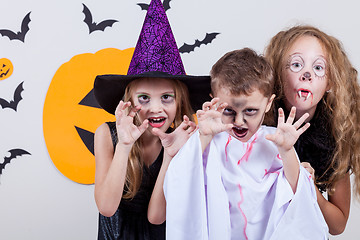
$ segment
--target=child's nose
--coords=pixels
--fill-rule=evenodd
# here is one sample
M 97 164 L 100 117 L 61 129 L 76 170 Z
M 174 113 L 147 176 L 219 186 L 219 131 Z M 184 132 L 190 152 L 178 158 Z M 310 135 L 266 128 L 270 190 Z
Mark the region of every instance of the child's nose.
M 246 121 L 243 115 L 244 114 L 239 114 L 235 117 L 234 122 L 234 124 L 237 126 L 242 126 Z
M 162 109 L 162 105 L 160 101 L 152 101 L 151 105 L 151 109 L 149 109 L 153 112 L 157 112 L 155 113 L 160 112 L 161 112 L 163 108 Z
M 304 81 L 308 80 L 306 81 L 311 81 L 312 80 L 311 75 L 311 73 L 307 71 L 307 72 L 304 73 L 301 77 L 302 80 Z

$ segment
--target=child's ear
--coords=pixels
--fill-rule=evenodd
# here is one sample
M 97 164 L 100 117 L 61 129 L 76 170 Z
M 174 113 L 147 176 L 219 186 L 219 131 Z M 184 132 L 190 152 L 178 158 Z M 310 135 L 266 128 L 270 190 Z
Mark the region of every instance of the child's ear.
M 274 99 L 276 95 L 274 94 L 272 94 L 268 101 L 265 111 L 266 113 L 270 110 Z

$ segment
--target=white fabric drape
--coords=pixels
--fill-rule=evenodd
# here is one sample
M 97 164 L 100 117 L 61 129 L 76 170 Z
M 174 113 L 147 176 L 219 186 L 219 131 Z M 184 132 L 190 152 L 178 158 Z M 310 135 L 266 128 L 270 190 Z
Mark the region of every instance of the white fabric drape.
M 246 143 L 242 143 L 225 132 L 216 135 L 202 155 L 198 131 L 193 135 L 173 159 L 168 168 L 164 184 L 164 191 L 167 203 L 166 216 L 166 231 L 167 239 L 174 240 L 185 240 L 194 239 L 205 240 L 262 239 L 276 240 L 287 239 L 314 239 L 319 240 L 328 238 L 328 229 L 317 202 L 315 189 L 310 174 L 301 166 L 296 193 L 294 194 L 283 173 L 282 162 L 275 145 L 271 142 L 265 139 L 265 135 L 275 132 L 275 128 L 262 126 L 254 136 Z

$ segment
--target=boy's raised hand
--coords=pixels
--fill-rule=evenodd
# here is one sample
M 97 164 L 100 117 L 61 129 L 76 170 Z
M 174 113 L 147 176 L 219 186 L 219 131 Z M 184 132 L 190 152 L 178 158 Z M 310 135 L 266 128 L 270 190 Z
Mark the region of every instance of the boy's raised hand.
M 228 130 L 232 128 L 232 124 L 223 124 L 221 118 L 223 110 L 227 107 L 227 103 L 221 103 L 218 107 L 217 104 L 219 102 L 219 98 L 214 98 L 209 102 L 205 102 L 203 105 L 202 110 L 198 110 L 196 114 L 197 116 L 200 134 L 204 136 L 210 136 L 212 137 L 221 132 Z
M 169 133 L 168 134 L 163 132 L 159 129 L 157 128 L 153 128 L 152 130 L 153 134 L 159 137 L 164 148 L 164 150 L 171 158 L 175 156 L 176 154 L 180 149 L 197 129 L 197 127 L 195 123 L 189 120 L 189 119 L 185 114 L 183 117 L 183 121 L 173 132 Z
M 134 117 L 136 114 L 141 108 L 141 106 L 138 106 L 132 107 L 128 114 L 126 113 L 126 109 L 131 106 L 131 102 L 126 102 L 120 101 L 115 111 L 116 122 L 116 126 L 118 138 L 118 142 L 125 145 L 132 145 L 144 132 L 147 129 L 148 125 L 148 121 L 147 119 L 143 121 L 143 122 L 140 126 L 136 126 L 133 122 Z
M 306 113 L 294 123 L 295 116 L 296 112 L 296 108 L 292 106 L 289 116 L 285 122 L 285 117 L 283 109 L 279 107 L 278 114 L 279 112 L 277 129 L 275 134 L 270 134 L 266 136 L 266 140 L 267 139 L 275 143 L 277 147 L 284 151 L 287 151 L 291 149 L 299 137 L 310 125 L 310 123 L 307 123 L 300 127 L 305 121 L 310 114 Z

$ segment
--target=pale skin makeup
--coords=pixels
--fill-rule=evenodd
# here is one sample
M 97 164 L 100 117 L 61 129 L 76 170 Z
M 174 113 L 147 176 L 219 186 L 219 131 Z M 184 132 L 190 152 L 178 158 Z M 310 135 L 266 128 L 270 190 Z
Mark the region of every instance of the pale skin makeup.
M 195 123 L 191 122 L 187 116 L 183 116 L 183 121 L 172 133 L 165 133 L 173 122 L 177 111 L 175 91 L 171 80 L 163 79 L 144 79 L 138 80 L 131 91 L 131 96 L 133 103 L 120 101 L 115 112 L 118 141 L 114 152 L 112 140 L 108 126 L 104 123 L 95 131 L 95 158 L 96 162 L 95 185 L 95 200 L 98 208 L 101 214 L 109 217 L 113 215 L 118 207 L 122 198 L 129 155 L 131 149 L 134 144 L 140 137 L 143 143 L 142 156 L 145 165 L 150 166 L 157 158 L 163 146 L 164 149 L 163 161 L 149 204 L 150 217 L 154 218 L 154 221 L 161 223 L 165 218 L 165 199 L 162 191 L 162 187 L 166 171 L 169 163 L 172 158 L 197 128 Z M 140 120 L 140 126 L 134 125 L 134 116 Z
M 317 105 L 324 95 L 326 91 L 331 90 L 326 73 L 327 65 L 326 56 L 326 52 L 317 38 L 312 36 L 303 36 L 296 40 L 287 53 L 282 74 L 282 79 L 284 86 L 285 102 L 285 106 L 289 111 L 292 106 L 296 106 L 297 112 L 296 119 L 304 113 L 309 113 L 309 117 L 306 121 L 310 121 L 314 116 Z M 324 197 L 316 186 L 318 203 L 329 228 L 329 232 L 333 235 L 341 234 L 345 229 L 349 214 L 351 194 L 350 173 L 346 173 L 343 178 L 339 180 L 335 186 L 335 190 L 333 194 L 328 196 L 328 200 Z M 308 162 L 300 163 L 314 176 L 314 170 Z
M 216 96 L 211 102 L 204 103 L 202 110 L 197 111 L 201 144 L 203 152 L 215 135 L 223 131 L 227 131 L 232 136 L 236 139 L 242 142 L 246 142 L 257 132 L 263 121 L 265 113 L 269 111 L 275 95 L 270 97 L 266 97 L 257 89 L 252 92 L 248 95 L 241 94 L 237 96 L 233 96 L 225 88 L 217 89 Z M 277 129 L 274 135 L 266 135 L 266 138 L 276 144 L 284 164 L 284 173 L 293 191 L 296 191 L 297 184 L 299 173 L 299 164 L 293 147 L 299 136 L 311 125 L 308 123 L 300 127 L 308 116 L 308 114 L 304 114 L 300 119 L 294 122 L 296 110 L 297 109 L 293 108 L 286 122 L 283 110 L 279 108 L 279 116 Z
M 309 36 L 304 36 L 295 41 L 291 48 L 289 50 L 286 55 L 285 64 L 282 74 L 283 84 L 284 84 L 285 104 L 286 108 L 289 109 L 293 106 L 295 106 L 297 110 L 297 119 L 306 112 L 310 114 L 308 121 L 311 120 L 314 115 L 317 105 L 327 90 L 329 90 L 329 86 L 326 73 L 326 64 L 325 51 L 317 38 Z

